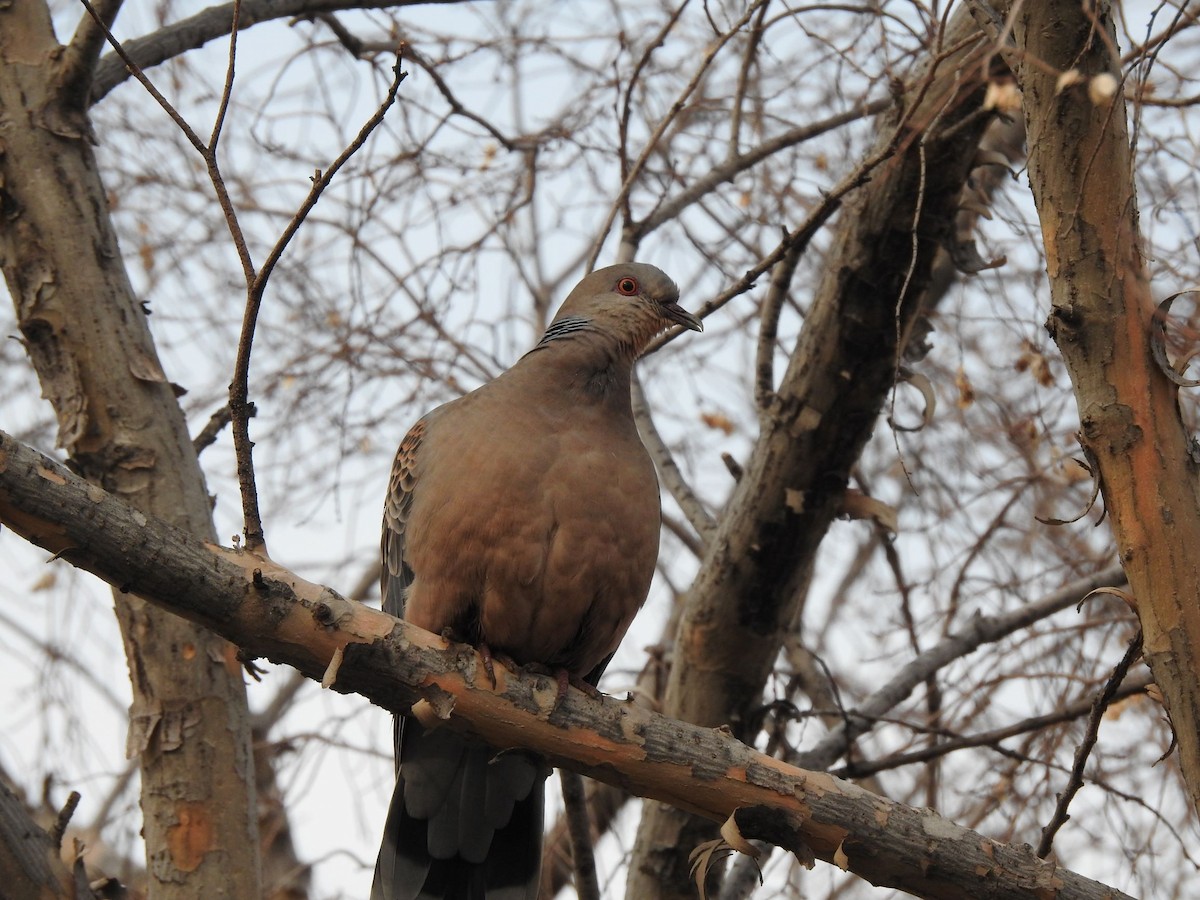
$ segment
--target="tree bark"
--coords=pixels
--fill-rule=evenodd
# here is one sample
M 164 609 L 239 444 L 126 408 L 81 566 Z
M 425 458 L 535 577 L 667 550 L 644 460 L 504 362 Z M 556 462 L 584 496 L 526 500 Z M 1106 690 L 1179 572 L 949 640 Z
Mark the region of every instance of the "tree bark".
M 455 644 L 309 582 L 264 558 L 207 543 L 164 521 L 145 516 L 0 431 L 0 522 L 65 560 L 223 634 L 252 654 L 294 667 L 338 691 L 358 693 L 394 712 L 412 712 L 428 723 L 471 732 L 496 748 L 526 747 L 544 754 L 552 765 L 565 767 L 719 823 L 732 819 L 743 838 L 767 840 L 796 853 L 801 860 L 824 859 L 876 883 L 929 898 L 1122 898 L 1127 895 L 1036 858 L 1028 845 L 1002 845 L 926 810 L 908 808 L 827 774 L 800 770 L 754 750 L 723 730 L 691 726 L 614 698 L 593 698 L 572 688 L 562 700 L 553 677 L 513 673 L 496 664 L 494 688 L 481 658 L 470 646 Z
M 897 109 L 880 124 L 880 139 L 872 155 L 888 155 L 842 210 L 835 240 L 790 364 L 766 411 L 757 445 L 709 543 L 699 574 L 686 597 L 664 709 L 670 716 L 712 727 L 737 722 L 761 697 L 787 631 L 791 628 L 815 554 L 832 520 L 840 511 L 850 472 L 877 423 L 884 400 L 895 383 L 899 355 L 920 307 L 937 249 L 953 239 L 958 202 L 980 139 L 992 116 L 981 110 L 986 82 L 986 41 L 964 8 L 954 16 L 933 59 L 908 86 Z M 692 898 L 688 853 L 713 833 L 710 825 L 662 806 L 646 805 L 627 887 L 628 898 Z
M 1181 420 L 1176 387 L 1156 363 L 1151 339 L 1155 312 L 1142 251 L 1124 98 L 1119 91 L 1107 102 L 1088 99 L 1096 75 L 1109 75 L 1117 87 L 1121 77 L 1111 4 L 1060 0 L 1019 5 L 1015 17 L 1013 66 L 1023 91 L 1029 146 L 1029 176 L 1041 224 L 1051 291 L 1051 312 L 1046 326 L 1064 356 L 1074 388 L 1081 422 L 1080 441 L 1097 470 L 1105 506 L 1141 622 L 1145 657 L 1162 692 L 1178 744 L 1182 770 L 1194 805 L 1200 810 L 1200 559 L 1200 453 Z M 1059 89 L 1058 77 L 1071 69 L 1083 75 L 1081 82 Z
M 77 862 L 73 871 L 67 869 L 60 857 L 60 850 L 51 836 L 36 823 L 18 797 L 0 779 L 0 880 L 6 897 L 75 900 L 90 900 L 95 896 L 89 887 L 81 862 Z
M 179 404 L 158 360 L 143 311 L 131 289 L 108 214 L 107 198 L 97 172 L 86 111 L 86 83 L 77 69 L 89 61 L 58 45 L 43 1 L 0 4 L 0 256 L 26 349 L 58 418 L 59 441 L 80 473 L 142 510 L 162 517 L 196 537 L 213 538 L 210 502 Z M 234 646 L 126 594 L 116 594 L 116 604 L 134 692 L 128 752 L 140 755 L 145 839 L 152 894 L 157 897 L 257 897 L 260 893 L 254 774 L 244 685 Z

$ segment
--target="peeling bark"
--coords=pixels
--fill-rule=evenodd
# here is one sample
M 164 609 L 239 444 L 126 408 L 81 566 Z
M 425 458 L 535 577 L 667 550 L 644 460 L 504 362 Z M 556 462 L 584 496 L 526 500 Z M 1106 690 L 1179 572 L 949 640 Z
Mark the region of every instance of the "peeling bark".
M 1176 386 L 1156 365 L 1151 343 L 1154 306 L 1142 252 L 1124 97 L 1119 92 L 1109 105 L 1097 105 L 1088 98 L 1087 81 L 1103 73 L 1121 76 L 1114 60 L 1116 40 L 1111 3 L 1087 5 L 1061 0 L 1020 5 L 1015 17 L 1013 67 L 1022 88 L 1029 143 L 1029 176 L 1040 218 L 1051 290 L 1051 310 L 1046 326 L 1066 360 L 1079 409 L 1082 444 L 1097 466 L 1105 506 L 1143 629 L 1145 657 L 1161 690 L 1177 738 L 1182 770 L 1194 805 L 1200 810 L 1200 548 L 1200 481 L 1193 442 L 1180 417 Z M 1074 68 L 1083 76 L 1078 84 L 1058 90 L 1058 74 Z
M 496 748 L 526 747 L 544 754 L 552 765 L 562 766 L 719 823 L 733 816 L 744 837 L 774 842 L 800 857 L 826 859 L 875 883 L 929 898 L 1126 898 L 1122 893 L 1035 857 L 1031 847 L 1001 844 L 925 810 L 906 807 L 827 774 L 801 770 L 754 750 L 724 731 L 674 721 L 624 700 L 591 697 L 573 688 L 562 699 L 554 677 L 514 673 L 496 663 L 494 686 L 477 652 L 347 599 L 263 558 L 206 543 L 168 523 L 140 514 L 0 431 L 0 522 L 65 560 L 223 634 L 252 654 L 294 667 L 318 680 L 340 659 L 332 688 L 342 693 L 357 693 L 394 712 L 407 712 L 419 699 L 442 714 L 446 727 L 471 732 Z
M 179 405 L 158 360 L 144 313 L 133 294 L 109 218 L 106 194 L 99 178 L 77 80 L 68 93 L 58 91 L 64 60 L 79 61 L 56 42 L 44 2 L 0 4 L 0 261 L 14 302 L 23 342 L 58 418 L 58 441 L 80 473 L 144 511 L 159 515 L 196 536 L 213 537 L 209 500 Z M 245 691 L 234 646 L 123 593 L 115 601 L 134 693 L 129 749 L 140 756 L 144 826 L 153 894 L 158 897 L 259 896 L 259 873 L 254 774 Z
M 959 198 L 981 136 L 992 117 L 981 109 L 986 85 L 986 41 L 963 8 L 954 15 L 937 55 L 907 87 L 900 106 L 881 123 L 876 153 L 890 154 L 840 212 L 835 241 L 791 361 L 767 411 L 755 450 L 709 544 L 701 569 L 686 598 L 664 710 L 671 716 L 708 727 L 737 722 L 758 701 L 795 614 L 819 544 L 841 507 L 850 472 L 873 431 L 896 374 L 899 354 L 917 317 L 938 248 L 953 240 Z M 651 806 L 644 812 L 627 890 L 629 898 L 692 898 L 688 853 L 713 834 L 710 823 L 687 819 L 679 811 Z

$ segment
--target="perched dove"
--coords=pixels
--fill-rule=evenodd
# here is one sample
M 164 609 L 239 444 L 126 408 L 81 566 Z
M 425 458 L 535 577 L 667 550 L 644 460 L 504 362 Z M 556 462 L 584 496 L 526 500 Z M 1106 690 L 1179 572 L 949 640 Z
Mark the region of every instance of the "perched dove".
M 630 399 L 631 368 L 650 340 L 675 323 L 699 332 L 702 322 L 678 304 L 678 288 L 662 271 L 648 264 L 628 263 L 597 270 L 574 287 L 537 346 L 494 381 L 425 415 L 404 437 L 394 461 L 384 511 L 382 589 L 384 610 L 432 632 L 445 633 L 521 664 L 538 664 L 595 683 L 646 597 L 656 562 L 661 518 L 656 472 L 635 428 Z M 446 728 L 427 730 L 411 717 L 396 719 L 397 779 L 376 868 L 371 900 L 537 900 L 546 766 L 532 753 L 497 751 Z

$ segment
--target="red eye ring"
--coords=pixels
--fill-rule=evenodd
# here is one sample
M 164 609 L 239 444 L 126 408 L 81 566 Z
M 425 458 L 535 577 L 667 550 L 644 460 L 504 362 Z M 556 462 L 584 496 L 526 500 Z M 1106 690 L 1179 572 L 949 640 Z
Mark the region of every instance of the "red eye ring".
M 637 295 L 639 291 L 639 285 L 637 279 L 629 276 L 620 278 L 616 284 L 616 291 L 622 295 L 631 296 Z

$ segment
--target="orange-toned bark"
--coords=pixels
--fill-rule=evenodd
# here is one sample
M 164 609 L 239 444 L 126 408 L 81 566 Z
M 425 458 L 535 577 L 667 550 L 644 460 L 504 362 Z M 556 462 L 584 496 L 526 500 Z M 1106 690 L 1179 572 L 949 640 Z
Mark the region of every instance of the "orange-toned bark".
M 497 748 L 528 747 L 546 755 L 551 762 L 719 822 L 733 815 L 742 835 L 785 846 L 803 860 L 823 858 L 879 884 L 932 898 L 1037 896 L 1047 898 L 1121 898 L 1125 895 L 1035 857 L 1030 847 L 1000 844 L 928 811 L 906 807 L 827 774 L 797 769 L 739 742 L 726 731 L 674 721 L 626 701 L 592 698 L 575 689 L 560 701 L 554 678 L 513 674 L 498 664 L 493 688 L 478 653 L 357 603 L 254 555 L 208 544 L 161 520 L 138 513 L 0 432 L 0 522 L 65 560 L 223 634 L 251 652 L 295 667 L 343 692 L 356 692 L 394 711 L 412 710 L 478 735 Z M 195 819 L 171 849 L 184 859 L 207 843 L 201 821 Z
M 1158 368 L 1151 346 L 1153 303 L 1139 237 L 1133 171 L 1123 96 L 1098 105 L 1088 97 L 1088 79 L 1113 72 L 1115 37 L 1109 3 L 1086 8 L 1075 0 L 1023 4 L 1016 14 L 1014 66 L 1023 90 L 1030 153 L 1029 175 L 1041 222 L 1053 304 L 1047 325 L 1067 363 L 1079 407 L 1081 444 L 1098 471 L 1107 512 L 1142 624 L 1146 658 L 1161 689 L 1177 736 L 1183 772 L 1194 804 L 1200 809 L 1200 551 L 1200 486 L 1197 451 L 1179 416 L 1176 385 Z M 1073 68 L 1083 75 L 1081 83 L 1059 90 L 1058 75 Z

